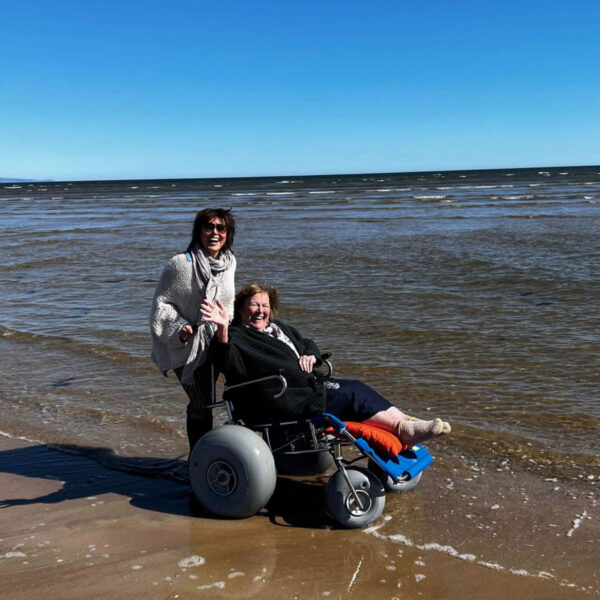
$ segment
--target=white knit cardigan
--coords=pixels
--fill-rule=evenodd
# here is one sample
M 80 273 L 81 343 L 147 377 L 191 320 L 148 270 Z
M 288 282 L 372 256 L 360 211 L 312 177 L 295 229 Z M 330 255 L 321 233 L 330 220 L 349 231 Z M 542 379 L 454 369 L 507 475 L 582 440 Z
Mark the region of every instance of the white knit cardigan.
M 199 310 L 206 291 L 199 288 L 193 273 L 193 264 L 184 253 L 175 256 L 169 260 L 159 279 L 154 296 L 150 318 L 150 328 L 152 335 L 152 359 L 163 373 L 194 361 L 201 353 L 202 348 L 196 348 L 196 356 L 189 356 L 195 345 L 191 339 L 183 343 L 178 335 L 181 328 L 186 325 L 202 327 Z M 233 307 L 235 291 L 234 281 L 236 265 L 235 256 L 231 266 L 224 274 L 223 280 L 217 291 L 216 297 L 227 309 L 229 316 L 233 315 Z M 199 329 L 194 337 L 202 338 Z M 194 369 L 200 365 L 193 365 Z

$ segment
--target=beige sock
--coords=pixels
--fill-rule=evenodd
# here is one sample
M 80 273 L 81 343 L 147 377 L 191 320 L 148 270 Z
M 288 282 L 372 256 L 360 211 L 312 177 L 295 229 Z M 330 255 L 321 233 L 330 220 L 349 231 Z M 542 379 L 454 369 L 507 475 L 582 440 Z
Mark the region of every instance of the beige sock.
M 443 425 L 443 429 L 441 433 L 443 434 L 447 434 L 451 432 L 452 431 L 451 426 L 448 422 L 444 421 L 442 421 Z M 422 420 L 415 417 L 407 415 L 406 419 L 410 421 L 420 421 Z
M 444 433 L 444 422 L 439 418 L 429 421 L 421 420 L 409 417 L 401 420 L 396 424 L 395 429 L 396 434 L 402 442 L 409 446 L 415 445 L 440 434 Z

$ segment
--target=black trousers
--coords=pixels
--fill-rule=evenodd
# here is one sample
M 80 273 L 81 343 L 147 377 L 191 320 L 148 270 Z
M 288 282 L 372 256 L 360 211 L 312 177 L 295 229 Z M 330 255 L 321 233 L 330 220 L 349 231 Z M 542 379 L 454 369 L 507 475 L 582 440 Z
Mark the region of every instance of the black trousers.
M 327 394 L 326 411 L 344 421 L 350 421 L 361 422 L 371 417 L 378 412 L 387 410 L 392 404 L 368 385 L 358 380 L 338 379 L 333 378 L 328 381 L 339 385 L 339 389 L 327 389 Z
M 207 361 L 194 371 L 193 381 L 186 383 L 181 382 L 183 367 L 173 369 L 189 399 L 187 410 L 186 427 L 189 446 L 191 451 L 198 440 L 206 433 L 212 429 L 213 423 L 212 410 L 204 407 L 212 402 L 212 388 L 218 376 L 218 372 L 215 368 L 214 379 L 211 373 L 211 363 Z

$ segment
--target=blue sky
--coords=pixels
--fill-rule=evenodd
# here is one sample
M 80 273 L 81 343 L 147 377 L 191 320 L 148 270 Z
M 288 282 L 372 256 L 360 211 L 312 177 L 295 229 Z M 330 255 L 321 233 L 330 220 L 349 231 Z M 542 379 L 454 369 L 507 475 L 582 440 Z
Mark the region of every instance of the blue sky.
M 600 163 L 600 3 L 593 1 L 436 0 L 202 1 L 0 0 L 3 27 L 0 37 L 0 177 L 52 179 L 58 180 L 243 176 L 556 166 Z

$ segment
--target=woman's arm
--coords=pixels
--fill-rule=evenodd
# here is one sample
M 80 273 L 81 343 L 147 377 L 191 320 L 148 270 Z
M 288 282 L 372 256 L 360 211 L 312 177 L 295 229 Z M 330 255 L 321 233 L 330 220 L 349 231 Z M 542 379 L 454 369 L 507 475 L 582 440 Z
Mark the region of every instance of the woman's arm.
M 215 304 L 205 299 L 200 308 L 200 312 L 202 315 L 204 321 L 212 323 L 216 325 L 216 331 L 215 335 L 220 342 L 227 343 L 228 341 L 228 337 L 229 315 L 227 310 L 223 304 L 217 299 Z
M 321 354 L 319 349 L 315 343 L 311 339 L 302 337 L 296 329 L 286 324 L 288 330 L 292 335 L 293 341 L 298 349 L 300 355 L 299 360 L 299 364 L 302 371 L 309 373 L 311 373 L 316 363 L 321 360 Z
M 182 274 L 173 258 L 165 267 L 159 279 L 153 300 L 150 318 L 150 327 L 152 334 L 165 344 L 179 346 L 186 341 L 181 334 L 183 330 L 190 334 L 186 338 L 193 333 L 191 323 L 180 312 L 177 305 L 177 299 L 184 291 L 181 284 Z
M 200 311 L 203 316 L 203 320 L 216 324 L 216 331 L 211 344 L 210 351 L 212 360 L 220 371 L 224 374 L 227 379 L 232 378 L 236 380 L 247 378 L 247 373 L 246 366 L 235 344 L 231 343 L 229 339 L 229 315 L 227 310 L 223 304 L 217 300 L 215 305 L 206 299 L 201 306 Z

